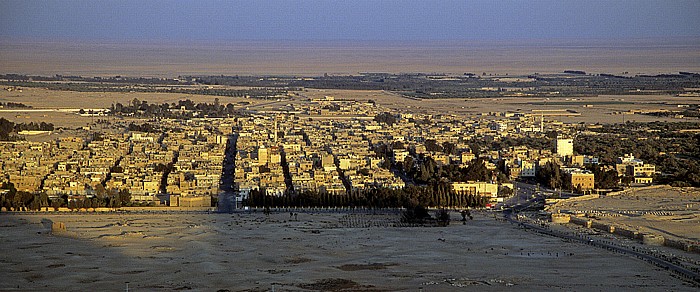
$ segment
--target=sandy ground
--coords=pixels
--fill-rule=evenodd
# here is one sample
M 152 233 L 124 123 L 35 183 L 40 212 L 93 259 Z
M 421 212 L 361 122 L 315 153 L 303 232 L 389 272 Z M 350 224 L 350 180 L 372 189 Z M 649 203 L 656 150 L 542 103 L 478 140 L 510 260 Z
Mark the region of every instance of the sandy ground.
M 23 87 L 23 92 L 0 90 L 0 100 L 7 102 L 20 102 L 38 108 L 107 108 L 116 103 L 129 104 L 134 98 L 151 103 L 176 103 L 181 100 L 189 99 L 197 103 L 202 102 L 212 103 L 215 98 L 219 98 L 221 104 L 234 103 L 245 101 L 253 103 L 259 102 L 258 100 L 234 97 L 172 93 L 116 92 L 82 92 L 49 90 L 41 88 L 27 88 Z
M 291 291 L 385 291 L 452 291 L 458 290 L 513 291 L 557 290 L 564 291 L 623 291 L 656 290 L 696 291 L 691 287 L 666 272 L 642 261 L 585 245 L 566 243 L 561 240 L 524 231 L 504 222 L 495 220 L 488 214 L 479 214 L 465 225 L 455 221 L 447 228 L 407 227 L 391 227 L 396 215 L 299 214 L 298 220 L 290 220 L 289 213 L 273 214 L 268 218 L 263 214 L 246 213 L 242 214 L 170 214 L 36 215 L 0 214 L 0 290 L 58 291 L 62 290 L 107 291 L 124 290 L 128 281 L 131 291 L 215 290 L 246 291 Z M 48 228 L 50 222 L 66 223 L 67 231 L 51 235 Z M 373 222 L 381 227 L 353 227 Z
M 181 100 L 189 99 L 197 103 L 203 102 L 212 103 L 217 96 L 168 93 L 151 93 L 131 92 L 127 93 L 107 92 L 87 92 L 57 91 L 38 88 L 23 88 L 23 92 L 0 90 L 0 102 L 20 102 L 33 108 L 33 110 L 50 109 L 73 109 L 108 108 L 115 103 L 129 104 L 134 98 L 151 103 L 176 103 Z M 57 126 L 73 128 L 86 126 L 98 119 L 106 119 L 101 117 L 82 117 L 72 112 L 58 111 L 35 111 L 16 109 L 5 109 L 9 111 L 0 111 L 0 116 L 16 123 L 43 122 L 50 122 Z M 221 104 L 248 102 L 252 104 L 262 103 L 267 101 L 234 97 L 218 97 Z
M 551 73 L 569 69 L 584 70 L 589 72 L 619 74 L 623 72 L 652 74 L 685 71 L 700 72 L 700 43 L 697 38 L 677 39 L 619 40 L 606 41 L 584 40 L 545 40 L 502 42 L 317 42 L 238 42 L 214 44 L 158 43 L 134 44 L 125 43 L 31 42 L 12 41 L 0 42 L 0 66 L 3 73 L 51 75 L 116 76 L 159 76 L 236 74 L 300 74 L 304 75 L 343 74 L 356 74 L 360 72 L 438 72 L 460 74 L 467 72 L 477 73 L 514 74 Z
M 603 95 L 595 97 L 560 98 L 525 97 L 493 98 L 478 98 L 474 99 L 464 98 L 418 100 L 405 98 L 399 95 L 381 91 L 341 90 L 331 90 L 309 89 L 302 94 L 310 97 L 317 98 L 328 95 L 340 100 L 347 99 L 365 101 L 371 99 L 385 107 L 412 112 L 420 112 L 434 114 L 454 114 L 460 116 L 472 117 L 480 113 L 515 111 L 532 114 L 534 110 L 572 110 L 578 112 L 581 116 L 545 116 L 545 121 L 558 121 L 570 123 L 621 123 L 625 121 L 634 121 L 641 122 L 662 121 L 677 122 L 681 121 L 700 122 L 698 118 L 687 118 L 681 119 L 628 113 L 623 115 L 619 112 L 654 110 L 679 110 L 677 104 L 700 104 L 700 99 L 693 97 L 678 97 L 667 95 Z
M 560 203 L 556 205 L 556 210 L 564 210 L 584 212 L 598 212 L 596 220 L 628 226 L 641 232 L 661 235 L 667 237 L 694 242 L 700 242 L 700 189 L 662 187 L 658 188 L 634 191 L 614 196 L 608 196 L 592 200 L 576 202 Z
M 573 110 L 581 114 L 580 116 L 545 116 L 545 121 L 558 121 L 572 123 L 620 123 L 624 121 L 636 121 L 641 122 L 662 121 L 677 122 L 681 121 L 700 122 L 699 118 L 688 118 L 680 119 L 669 117 L 659 117 L 637 114 L 619 114 L 622 112 L 652 110 L 678 110 L 677 104 L 700 104 L 700 99 L 691 97 L 677 97 L 666 95 L 638 95 L 581 97 L 574 100 L 570 98 L 527 98 L 523 97 L 466 99 L 468 98 L 420 100 L 404 98 L 399 95 L 383 91 L 365 90 L 330 90 L 308 89 L 298 94 L 312 98 L 318 98 L 328 95 L 340 100 L 351 100 L 366 101 L 370 99 L 387 108 L 405 111 L 435 114 L 446 113 L 466 117 L 473 117 L 481 113 L 515 111 L 530 113 L 534 110 Z M 186 99 L 201 102 L 213 103 L 216 96 L 163 93 L 115 93 L 54 91 L 38 88 L 24 88 L 22 92 L 0 91 L 0 102 L 20 102 L 38 109 L 57 109 L 108 108 L 114 103 L 128 104 L 135 98 L 152 103 L 171 103 Z M 58 126 L 74 128 L 85 126 L 95 121 L 99 117 L 81 117 L 71 112 L 14 110 L 12 111 L 0 111 L 0 116 L 17 123 L 40 122 L 50 122 Z M 264 110 L 278 108 L 287 104 L 304 103 L 301 99 L 280 102 L 230 97 L 219 97 L 221 104 L 249 102 L 252 108 Z M 256 108 L 255 104 L 264 104 L 264 107 Z

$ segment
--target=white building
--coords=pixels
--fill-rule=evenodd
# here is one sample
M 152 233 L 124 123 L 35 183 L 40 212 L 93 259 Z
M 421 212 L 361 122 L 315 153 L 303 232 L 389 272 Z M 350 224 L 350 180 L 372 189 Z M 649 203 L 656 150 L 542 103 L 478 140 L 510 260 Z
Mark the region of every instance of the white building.
M 556 138 L 556 154 L 561 157 L 564 157 L 573 155 L 573 139 Z
M 533 161 L 521 161 L 520 166 L 521 168 L 520 177 L 534 177 L 536 176 L 536 172 L 537 164 Z

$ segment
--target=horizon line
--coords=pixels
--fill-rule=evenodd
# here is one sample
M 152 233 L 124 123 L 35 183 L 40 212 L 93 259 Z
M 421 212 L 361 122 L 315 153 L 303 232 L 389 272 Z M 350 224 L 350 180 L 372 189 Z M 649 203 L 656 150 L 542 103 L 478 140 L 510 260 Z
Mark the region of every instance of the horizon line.
M 615 42 L 654 41 L 697 41 L 700 46 L 700 35 L 672 36 L 629 37 L 621 38 L 591 37 L 573 37 L 521 38 L 433 38 L 397 39 L 360 39 L 348 38 L 326 39 L 275 39 L 271 38 L 267 39 L 263 38 L 239 39 L 218 39 L 198 38 L 178 39 L 156 38 L 124 38 L 120 39 L 112 38 L 103 38 L 59 37 L 23 37 L 0 35 L 0 41 L 4 41 L 24 43 L 52 43 L 75 42 L 90 44 L 181 44 L 200 45 L 196 42 L 207 42 L 211 44 L 250 43 L 260 42 L 261 43 L 301 43 L 305 42 L 316 43 L 411 43 L 424 42 L 447 43 L 521 43 L 544 42 L 586 42 L 590 41 L 611 43 Z

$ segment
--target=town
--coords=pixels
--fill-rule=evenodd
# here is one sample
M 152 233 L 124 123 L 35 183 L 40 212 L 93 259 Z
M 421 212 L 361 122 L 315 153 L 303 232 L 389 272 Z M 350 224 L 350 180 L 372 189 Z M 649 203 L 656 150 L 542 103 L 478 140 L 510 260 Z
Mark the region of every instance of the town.
M 566 195 L 602 194 L 631 185 L 651 185 L 660 173 L 653 163 L 646 162 L 629 153 L 604 162 L 599 153 L 576 153 L 576 136 L 594 135 L 599 125 L 584 126 L 559 122 L 555 118 L 567 112 L 539 110 L 528 112 L 488 112 L 469 117 L 446 114 L 426 114 L 385 108 L 370 100 L 362 101 L 325 96 L 321 98 L 302 98 L 290 96 L 280 102 L 281 106 L 262 111 L 218 103 L 196 105 L 188 100 L 159 107 L 137 100 L 131 105 L 119 105 L 94 113 L 98 121 L 76 130 L 64 129 L 15 131 L 12 124 L 5 132 L 9 141 L 0 142 L 0 177 L 3 211 L 22 210 L 106 210 L 123 207 L 217 207 L 223 198 L 236 208 L 263 205 L 250 197 L 345 196 L 378 189 L 401 190 L 419 186 L 439 189 L 451 198 L 457 194 L 467 194 L 484 199 L 478 203 L 469 204 L 466 200 L 440 198 L 435 194 L 412 203 L 444 208 L 495 207 L 518 191 L 516 182 L 529 183 L 550 190 L 553 199 Z M 25 142 L 21 137 L 49 133 L 59 137 L 42 142 Z M 333 205 L 360 205 L 379 207 L 366 201 L 335 200 Z M 147 113 L 154 108 L 167 111 L 171 118 L 158 118 L 162 113 Z M 382 207 L 406 207 L 406 202 L 398 201 L 391 204 L 383 202 Z M 232 167 L 232 183 L 226 183 L 226 166 Z M 305 206 L 329 204 L 317 200 Z M 124 120 L 135 115 L 142 119 Z
M 4 0 L 0 8 L 0 291 L 472 291 L 699 291 L 700 277 L 700 0 L 656 1 L 427 1 L 312 1 L 308 0 L 226 1 L 36 1 Z

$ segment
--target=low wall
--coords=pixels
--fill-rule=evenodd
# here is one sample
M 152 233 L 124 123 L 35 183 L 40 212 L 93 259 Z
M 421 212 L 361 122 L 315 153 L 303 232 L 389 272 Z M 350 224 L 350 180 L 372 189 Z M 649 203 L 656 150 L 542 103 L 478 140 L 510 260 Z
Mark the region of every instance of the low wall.
M 655 186 L 635 187 L 626 189 L 621 191 L 607 193 L 606 196 L 615 196 L 632 193 L 637 191 L 652 190 L 657 189 L 672 188 L 671 186 L 665 185 L 653 185 Z
M 613 234 L 614 234 L 628 238 L 633 239 L 641 239 L 641 237 L 638 231 L 630 230 L 627 229 L 623 227 L 617 226 L 616 225 Z
M 25 208 L 16 208 L 19 210 L 10 209 L 9 211 L 4 208 L 3 207 L 2 212 L 11 213 L 29 212 L 64 213 L 96 213 L 133 211 L 134 212 L 161 212 L 184 211 L 196 211 L 200 212 L 211 211 L 216 211 L 216 207 L 131 207 L 109 208 L 74 208 L 74 209 L 63 207 L 56 209 L 52 207 L 44 207 L 39 210 L 29 210 Z
M 684 250 L 687 250 L 688 243 L 682 241 L 665 238 L 664 243 L 665 246 L 671 247 Z
M 562 224 L 569 223 L 571 219 L 571 216 L 568 214 L 560 214 L 555 213 L 551 214 L 551 219 L 552 223 Z
M 700 253 L 700 244 L 689 244 L 686 248 L 687 251 L 691 252 Z
M 616 227 L 610 224 L 603 223 L 598 221 L 592 220 L 591 227 L 592 228 L 604 231 L 611 233 L 613 233 Z
M 663 246 L 665 242 L 665 238 L 663 236 L 652 234 L 643 234 L 642 236 L 642 240 L 643 244 L 648 245 Z
M 568 202 L 571 202 L 584 201 L 596 199 L 601 197 L 597 194 L 591 194 L 589 195 L 585 195 L 574 197 L 569 198 L 561 201 L 559 201 L 564 203 Z
M 561 199 L 557 200 L 554 204 L 547 206 L 546 210 L 555 210 L 560 209 L 560 206 L 564 205 L 567 203 L 583 201 L 592 200 L 599 198 L 600 198 L 600 195 L 596 194 L 591 194 L 589 195 L 585 195 L 574 197 L 573 197 L 566 199 Z
M 583 226 L 587 228 L 591 228 L 592 226 L 592 220 L 585 218 L 575 216 L 571 216 L 570 219 L 570 223 L 571 223 Z
M 641 233 L 637 231 L 631 230 L 626 227 L 609 224 L 604 223 L 590 219 L 572 216 L 570 218 L 570 223 L 580 225 L 586 227 L 608 232 L 617 235 L 632 239 L 639 240 L 645 245 L 658 246 L 665 246 L 691 252 L 700 253 L 700 244 L 683 240 L 675 239 L 656 234 L 646 233 Z
M 122 207 L 117 210 L 120 211 L 147 211 L 158 212 L 179 211 L 215 211 L 218 209 L 215 207 Z

